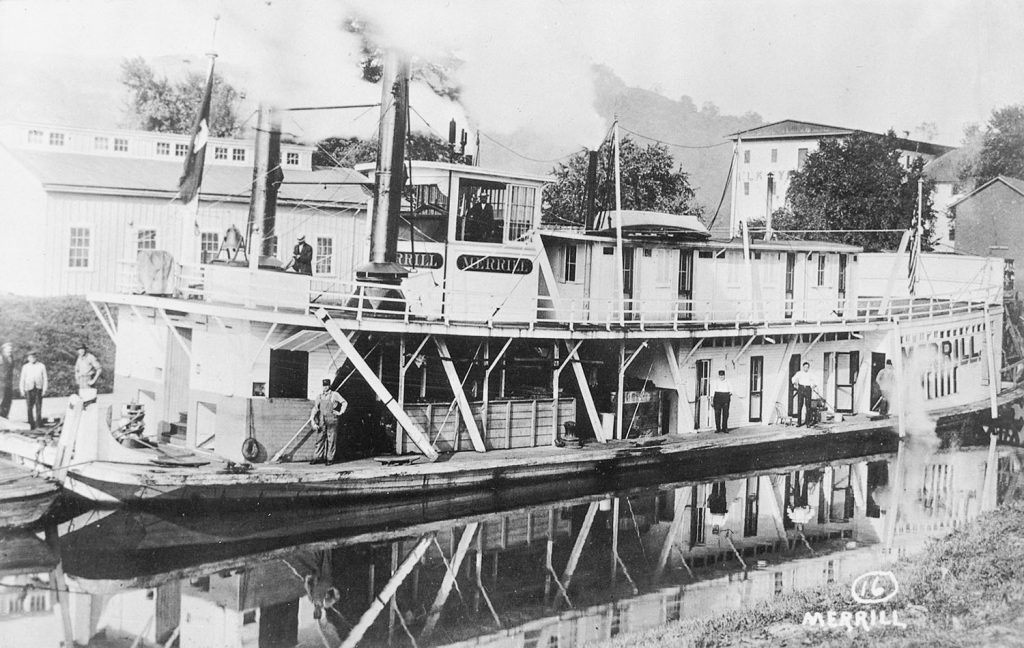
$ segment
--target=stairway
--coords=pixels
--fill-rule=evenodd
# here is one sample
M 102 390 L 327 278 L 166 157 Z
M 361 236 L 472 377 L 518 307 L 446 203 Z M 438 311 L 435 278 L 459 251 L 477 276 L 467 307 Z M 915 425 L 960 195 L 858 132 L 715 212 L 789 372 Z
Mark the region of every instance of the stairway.
M 187 412 L 179 412 L 179 420 L 175 422 L 171 422 L 168 430 L 161 434 L 161 442 L 180 447 L 185 447 L 186 443 L 187 425 Z

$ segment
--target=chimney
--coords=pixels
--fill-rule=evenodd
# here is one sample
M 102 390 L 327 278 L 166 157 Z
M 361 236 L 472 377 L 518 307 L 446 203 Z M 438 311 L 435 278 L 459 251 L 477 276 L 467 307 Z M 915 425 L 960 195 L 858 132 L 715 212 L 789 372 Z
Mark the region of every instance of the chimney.
M 272 256 L 276 222 L 276 206 L 278 190 L 283 178 L 280 162 L 280 116 L 268 106 L 261 104 L 259 108 L 255 153 L 255 161 L 248 227 L 249 235 L 248 248 L 250 269 L 258 269 L 261 256 Z

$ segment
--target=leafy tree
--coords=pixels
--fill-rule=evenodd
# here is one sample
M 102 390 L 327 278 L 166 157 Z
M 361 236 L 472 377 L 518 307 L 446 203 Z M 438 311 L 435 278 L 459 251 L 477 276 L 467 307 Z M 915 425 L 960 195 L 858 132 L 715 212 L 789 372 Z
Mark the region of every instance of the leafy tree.
M 891 130 L 885 135 L 856 133 L 842 140 L 824 139 L 820 141 L 818 150 L 808 156 L 803 169 L 794 173 L 787 194 L 787 207 L 773 214 L 773 230 L 792 229 L 835 230 L 825 232 L 799 235 L 799 237 L 858 245 L 868 249 L 890 249 L 898 247 L 902 232 L 853 232 L 858 229 L 884 229 L 905 230 L 914 224 L 917 211 L 918 180 L 923 178 L 923 216 L 925 236 L 922 243 L 928 245 L 934 218 L 930 196 L 935 182 L 923 177 L 924 160 L 920 157 L 915 158 L 908 169 L 903 166 L 897 137 Z
M 190 71 L 182 81 L 172 82 L 166 76 L 158 77 L 151 66 L 141 57 L 122 60 L 120 81 L 126 87 L 129 96 L 128 105 L 129 117 L 136 127 L 149 131 L 180 133 L 189 133 L 199 108 L 206 85 L 206 75 Z M 209 126 L 211 135 L 217 137 L 230 137 L 236 135 L 242 127 L 237 110 L 242 94 L 215 72 Z
M 360 163 L 375 163 L 378 147 L 376 138 L 368 139 L 356 137 L 329 137 L 319 142 L 313 157 L 314 166 L 324 167 L 339 166 L 349 168 Z M 434 135 L 414 132 L 410 134 L 406 144 L 406 158 L 410 160 L 429 161 L 453 161 L 460 164 L 465 161 L 462 155 L 450 155 L 449 143 Z
M 681 169 L 676 169 L 674 160 L 665 145 L 653 143 L 642 147 L 629 138 L 620 141 L 621 193 L 623 208 L 657 211 L 675 214 L 701 214 L 702 210 L 694 200 L 695 194 L 689 183 L 689 175 Z M 584 201 L 588 156 L 587 152 L 581 152 L 553 169 L 554 182 L 545 187 L 543 196 L 545 220 L 558 223 L 582 223 L 585 209 Z M 614 163 L 609 146 L 605 145 L 599 157 L 597 178 L 598 196 L 598 209 L 614 209 Z
M 1024 104 L 1016 104 L 994 110 L 983 132 L 979 133 L 976 126 L 965 131 L 966 142 L 980 136 L 981 140 L 980 152 L 961 170 L 961 179 L 972 182 L 977 186 L 997 176 L 1002 175 L 1018 178 L 1024 178 Z

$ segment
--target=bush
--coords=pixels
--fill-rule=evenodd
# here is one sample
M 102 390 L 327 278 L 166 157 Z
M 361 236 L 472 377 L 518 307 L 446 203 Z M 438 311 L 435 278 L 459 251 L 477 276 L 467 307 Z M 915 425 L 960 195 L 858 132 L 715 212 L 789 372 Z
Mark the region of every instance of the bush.
M 74 365 L 77 356 L 76 347 L 84 342 L 103 366 L 103 372 L 96 387 L 102 394 L 112 391 L 115 348 L 89 304 L 83 297 L 32 297 L 0 296 L 0 342 L 10 342 L 13 346 L 13 354 L 16 367 L 20 367 L 29 351 L 35 351 L 39 361 L 46 365 L 49 382 L 48 396 L 68 396 L 75 392 Z M 15 370 L 15 383 L 18 379 L 18 370 Z

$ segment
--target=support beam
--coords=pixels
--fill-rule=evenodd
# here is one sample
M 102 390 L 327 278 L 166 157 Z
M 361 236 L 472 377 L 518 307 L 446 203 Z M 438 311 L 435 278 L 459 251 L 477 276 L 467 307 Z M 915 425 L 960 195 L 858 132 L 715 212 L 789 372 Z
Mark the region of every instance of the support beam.
M 96 304 L 90 300 L 89 303 L 93 310 L 97 318 L 100 322 L 103 328 L 115 345 L 117 344 L 116 333 L 114 329 Z
M 735 369 L 738 361 L 742 358 L 745 353 L 749 348 L 757 337 L 756 335 L 752 335 L 732 360 L 733 369 Z
M 475 451 L 483 453 L 487 450 L 468 399 L 465 394 L 462 383 L 455 368 L 445 339 L 441 337 L 434 337 L 435 344 L 440 354 L 442 365 L 454 394 L 456 402 L 461 413 Z
M 605 437 L 601 422 L 596 406 L 578 351 L 583 341 L 579 341 L 566 355 L 566 361 L 571 363 L 572 367 L 585 408 L 596 438 L 598 442 L 605 443 L 609 440 Z M 565 346 L 568 350 L 568 342 Z
M 901 436 L 894 471 L 893 486 L 889 498 L 889 508 L 886 512 L 884 540 L 884 550 L 887 554 L 892 552 L 895 537 L 895 533 L 899 511 L 899 503 L 904 497 L 903 487 L 907 448 L 907 443 Z
M 567 590 L 570 585 L 574 574 L 600 504 L 599 502 L 591 502 L 571 551 L 569 559 L 561 578 L 561 582 Z
M 679 364 L 681 367 L 685 367 L 688 362 L 700 348 L 702 348 L 706 338 L 701 338 L 694 344 L 693 344 L 687 354 Z
M 160 308 L 158 311 L 174 338 L 181 347 L 191 363 L 192 360 L 192 356 L 190 348 L 177 330 L 177 328 L 171 320 L 164 309 Z
M 482 415 L 482 425 L 485 430 L 488 429 L 490 394 L 490 377 L 492 372 L 496 368 L 511 344 L 513 338 L 508 338 L 497 355 L 493 359 L 489 357 L 489 344 L 485 341 L 485 361 L 486 365 L 482 393 L 483 402 Z
M 479 522 L 472 522 L 467 524 L 450 562 L 446 564 L 446 571 L 438 592 L 434 600 L 424 626 L 420 634 L 421 640 L 429 637 L 433 632 L 440 617 L 446 602 L 456 582 L 457 575 L 468 552 L 479 526 Z
M 999 416 L 998 411 L 997 396 L 1001 379 L 997 363 L 997 356 L 993 340 L 994 334 L 989 309 L 987 304 L 984 305 L 984 327 L 986 339 L 986 349 L 988 364 L 989 383 L 990 413 L 992 420 L 995 421 Z
M 686 396 L 685 384 L 683 380 L 681 371 L 674 345 L 671 340 L 666 339 L 662 341 L 667 363 L 669 368 L 677 394 L 676 431 L 677 434 L 682 434 L 684 429 L 682 411 L 683 403 L 685 403 L 689 419 L 694 421 L 695 413 L 691 403 Z
M 317 309 L 316 315 L 324 324 L 326 328 L 367 383 L 396 419 L 399 424 L 429 461 L 434 461 L 438 458 L 438 454 L 425 433 L 408 415 L 393 397 L 377 375 L 372 370 L 355 348 L 345 333 L 324 309 Z
M 378 595 L 374 599 L 369 608 L 365 611 L 344 641 L 340 644 L 340 648 L 354 648 L 359 642 L 388 602 L 393 598 L 399 587 L 412 570 L 416 566 L 431 543 L 431 537 L 422 537 Z
M 784 524 L 784 493 L 780 493 L 780 481 L 784 487 L 783 477 L 779 476 L 763 476 L 756 479 L 767 479 L 770 493 L 770 497 L 768 497 L 768 507 L 776 529 L 776 533 L 779 538 L 788 542 L 788 538 Z
M 662 545 L 652 579 L 656 582 L 660 580 L 665 568 L 672 549 L 676 545 L 678 536 L 682 529 L 688 503 L 692 497 L 692 487 L 675 488 L 675 496 L 673 518 L 665 539 Z
M 626 371 L 641 351 L 647 347 L 649 341 L 643 341 L 631 354 L 627 359 L 625 356 L 625 340 L 620 340 L 620 364 L 618 374 L 618 385 L 616 397 L 616 427 L 615 438 L 622 439 L 623 435 L 624 380 Z
M 767 402 L 771 403 L 775 413 L 779 413 L 780 399 L 784 388 L 788 385 L 789 381 L 788 373 L 789 369 L 789 363 L 797 338 L 795 334 L 786 344 L 779 367 L 774 378 L 770 392 L 771 399 Z M 789 410 L 789 400 L 787 397 L 785 405 L 781 410 L 787 417 Z
M 611 582 L 614 587 L 618 575 L 617 565 L 618 562 L 619 526 L 620 501 L 619 497 L 612 497 L 611 525 L 612 536 L 611 547 Z
M 990 438 L 985 471 L 982 494 L 980 500 L 981 511 L 989 511 L 994 510 L 997 506 L 998 494 L 997 483 L 998 463 L 997 448 L 998 434 L 994 434 L 994 429 L 990 431 Z
M 277 323 L 273 323 L 268 330 L 257 350 L 253 354 L 250 361 L 250 371 L 255 365 L 259 358 L 259 357 L 263 350 L 268 344 L 271 337 L 276 331 L 278 325 Z
M 899 322 L 894 320 L 892 332 L 893 357 L 894 369 L 896 376 L 896 400 L 895 407 L 897 418 L 898 435 L 902 440 L 906 435 L 906 417 L 904 413 L 905 405 L 908 394 L 906 378 L 904 368 L 901 334 Z M 902 449 L 902 442 L 900 448 Z

